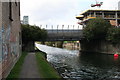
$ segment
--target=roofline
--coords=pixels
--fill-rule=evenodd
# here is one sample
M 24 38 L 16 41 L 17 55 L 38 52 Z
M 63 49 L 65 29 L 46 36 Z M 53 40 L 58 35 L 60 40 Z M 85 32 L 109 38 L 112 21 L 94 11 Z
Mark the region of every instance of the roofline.
M 81 15 L 82 15 L 90 11 L 119 11 L 120 13 L 120 10 L 108 10 L 96 9 L 97 10 L 91 9 L 89 9 L 85 11 L 80 14 Z

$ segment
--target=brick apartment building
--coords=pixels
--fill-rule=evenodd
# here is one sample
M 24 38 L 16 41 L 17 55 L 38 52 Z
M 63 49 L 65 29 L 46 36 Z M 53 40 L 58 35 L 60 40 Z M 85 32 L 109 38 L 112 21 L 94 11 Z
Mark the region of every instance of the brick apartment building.
M 5 78 L 7 76 L 11 69 L 14 65 L 18 59 L 20 55 L 21 51 L 21 33 L 20 18 L 20 4 L 19 0 L 12 0 L 12 3 L 11 0 L 0 0 L 0 79 L 3 78 Z

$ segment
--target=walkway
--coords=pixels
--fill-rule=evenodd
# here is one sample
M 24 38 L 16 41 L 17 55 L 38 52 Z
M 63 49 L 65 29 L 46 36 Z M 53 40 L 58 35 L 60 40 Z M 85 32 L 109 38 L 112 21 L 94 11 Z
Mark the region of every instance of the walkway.
M 35 53 L 28 53 L 28 55 L 27 55 L 23 64 L 23 66 L 20 74 L 20 78 L 40 78 L 40 74 L 39 74 L 36 60 L 35 55 Z

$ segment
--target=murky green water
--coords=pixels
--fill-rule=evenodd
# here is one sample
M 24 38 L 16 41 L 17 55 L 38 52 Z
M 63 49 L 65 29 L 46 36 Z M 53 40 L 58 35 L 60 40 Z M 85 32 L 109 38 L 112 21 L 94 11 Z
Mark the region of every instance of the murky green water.
M 97 53 L 81 53 L 77 50 L 69 50 L 57 48 L 45 46 L 43 45 L 39 45 L 37 44 L 38 47 L 43 51 L 47 53 L 47 60 L 51 63 L 52 63 L 54 67 L 55 67 L 62 77 L 66 78 L 70 78 L 72 80 L 81 80 L 85 79 L 86 80 L 86 79 L 93 80 L 120 80 L 120 56 L 117 58 L 116 58 L 112 55 L 101 54 Z

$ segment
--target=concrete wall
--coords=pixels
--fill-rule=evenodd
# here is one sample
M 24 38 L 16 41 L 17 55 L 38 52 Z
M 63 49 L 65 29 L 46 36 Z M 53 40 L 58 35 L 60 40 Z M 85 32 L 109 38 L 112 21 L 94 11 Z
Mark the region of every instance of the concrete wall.
M 113 53 L 119 52 L 120 54 L 120 45 L 118 44 L 119 45 L 114 45 L 107 41 L 103 40 L 94 40 L 90 42 L 89 42 L 85 40 L 81 40 L 80 43 L 81 47 L 81 51 L 88 52 L 95 52 L 109 54 L 115 54 Z
M 11 2 L 11 20 L 10 17 L 10 5 L 9 7 L 10 3 L 8 2 L 0 2 L 0 7 L 1 5 L 0 10 L 1 10 L 0 13 L 1 14 L 3 15 L 0 15 L 2 18 L 0 18 L 1 23 L 0 24 L 0 32 L 2 33 L 1 38 L 1 45 L 2 51 L 1 49 L 2 57 L 1 63 L 2 67 L 2 77 L 5 78 L 7 76 L 11 69 L 14 65 L 18 59 L 20 55 L 21 51 L 21 39 L 20 35 L 21 37 L 20 22 L 20 3 L 18 2 Z

